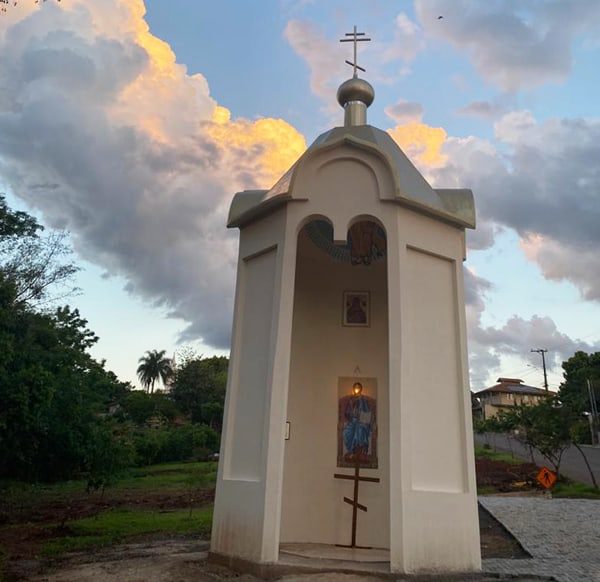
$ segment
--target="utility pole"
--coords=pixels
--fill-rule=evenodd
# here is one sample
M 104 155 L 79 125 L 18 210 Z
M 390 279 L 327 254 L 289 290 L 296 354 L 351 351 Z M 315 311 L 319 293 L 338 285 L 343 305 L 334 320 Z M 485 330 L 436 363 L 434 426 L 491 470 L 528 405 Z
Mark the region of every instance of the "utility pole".
M 548 391 L 549 390 L 547 378 L 546 364 L 545 359 L 545 354 L 549 351 L 546 349 L 532 349 L 529 351 L 536 353 L 540 353 L 542 357 L 543 366 L 544 380 L 544 386 L 546 391 Z
M 594 428 L 594 432 L 596 432 L 598 428 L 598 411 L 595 392 L 590 379 L 588 377 L 587 382 L 588 393 L 590 402 L 591 412 L 592 425 Z M 600 445 L 600 435 L 596 433 L 597 441 Z M 594 443 L 594 439 L 592 436 L 592 446 Z

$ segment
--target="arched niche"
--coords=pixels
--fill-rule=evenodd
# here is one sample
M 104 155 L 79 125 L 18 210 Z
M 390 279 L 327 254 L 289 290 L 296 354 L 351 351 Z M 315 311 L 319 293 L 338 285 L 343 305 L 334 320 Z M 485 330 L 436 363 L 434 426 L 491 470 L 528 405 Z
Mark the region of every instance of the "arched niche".
M 287 414 L 290 439 L 286 441 L 281 518 L 281 543 L 308 543 L 345 544 L 350 542 L 352 508 L 343 501 L 344 496 L 352 497 L 352 482 L 334 479 L 333 474 L 340 471 L 352 472 L 340 461 L 343 426 L 340 403 L 346 392 L 350 394 L 354 379 L 362 381 L 368 396 L 376 402 L 376 422 L 371 428 L 375 433 L 375 462 L 362 470 L 367 475 L 380 478 L 380 484 L 361 484 L 360 502 L 368 507 L 368 513 L 360 513 L 358 525 L 358 544 L 376 547 L 389 547 L 389 437 L 387 247 L 386 234 L 382 224 L 373 217 L 361 216 L 349 221 L 347 241 L 340 245 L 333 242 L 333 225 L 325 216 L 312 216 L 303 222 L 298 233 L 292 332 L 292 342 Z

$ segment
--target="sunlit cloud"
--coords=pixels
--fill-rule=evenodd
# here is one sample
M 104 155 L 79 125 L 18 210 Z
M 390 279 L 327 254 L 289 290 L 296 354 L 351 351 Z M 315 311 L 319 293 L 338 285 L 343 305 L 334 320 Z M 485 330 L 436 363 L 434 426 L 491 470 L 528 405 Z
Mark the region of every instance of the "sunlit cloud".
M 444 165 L 447 158 L 442 152 L 442 148 L 447 138 L 447 133 L 442 127 L 434 127 L 415 121 L 411 122 L 389 129 L 388 132 L 404 152 L 417 163 L 429 167 L 436 167 Z
M 222 107 L 218 107 L 213 116 L 214 123 L 207 126 L 207 133 L 224 150 L 237 151 L 240 156 L 245 152 L 249 152 L 258 161 L 257 168 L 260 174 L 254 178 L 261 184 L 266 187 L 273 185 L 281 176 L 302 154 L 306 148 L 304 136 L 288 123 L 281 119 L 264 118 L 252 122 L 244 119 L 230 121 L 230 112 Z
M 172 316 L 188 321 L 185 339 L 201 339 L 214 347 L 228 347 L 238 238 L 225 227 L 229 202 L 236 191 L 246 188 L 268 188 L 305 150 L 304 137 L 284 120 L 265 118 L 251 120 L 235 117 L 212 97 L 207 79 L 201 74 L 189 75 L 168 44 L 151 33 L 145 20 L 145 6 L 141 0 L 64 0 L 60 4 L 47 2 L 40 8 L 12 12 L 0 34 L 0 80 L 4 89 L 0 98 L 0 175 L 12 192 L 40 210 L 50 226 L 70 229 L 76 251 L 84 258 L 128 279 L 127 290 L 167 309 Z M 33 188 L 32 184 L 53 184 L 52 189 Z

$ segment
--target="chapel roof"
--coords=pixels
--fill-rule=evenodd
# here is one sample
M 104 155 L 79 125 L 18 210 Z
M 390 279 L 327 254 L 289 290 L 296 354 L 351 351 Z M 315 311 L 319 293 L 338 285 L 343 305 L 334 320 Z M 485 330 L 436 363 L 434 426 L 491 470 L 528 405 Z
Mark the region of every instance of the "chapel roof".
M 325 132 L 318 137 L 284 175 L 268 190 L 251 190 L 237 193 L 231 203 L 227 227 L 241 227 L 291 200 L 305 200 L 310 197 L 310 192 L 299 192 L 295 185 L 296 178 L 313 158 L 321 152 L 350 147 L 357 148 L 379 157 L 387 167 L 392 177 L 393 192 L 386 192 L 385 198 L 424 213 L 435 216 L 449 223 L 462 228 L 475 228 L 475 211 L 472 191 L 467 189 L 433 189 L 387 132 L 367 124 L 367 110 L 375 96 L 374 90 L 368 82 L 357 77 L 357 69 L 364 70 L 350 62 L 354 68 L 354 77 L 342 83 L 338 90 L 337 98 L 345 113 L 344 125 Z
M 475 211 L 472 191 L 468 189 L 433 189 L 388 133 L 370 125 L 336 127 L 321 134 L 283 176 L 268 190 L 248 190 L 237 193 L 232 201 L 228 221 L 228 227 L 238 227 L 247 223 L 298 196 L 293 195 L 294 180 L 303 165 L 319 152 L 346 144 L 369 151 L 377 155 L 386 162 L 392 174 L 395 187 L 394 200 L 400 203 L 437 216 L 460 227 L 475 228 Z

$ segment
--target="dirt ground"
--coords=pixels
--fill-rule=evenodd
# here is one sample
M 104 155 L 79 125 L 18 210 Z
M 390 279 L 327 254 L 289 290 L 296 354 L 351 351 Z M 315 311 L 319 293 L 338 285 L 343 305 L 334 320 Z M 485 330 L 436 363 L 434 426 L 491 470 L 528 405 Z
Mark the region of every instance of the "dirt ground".
M 531 463 L 509 463 L 502 461 L 481 457 L 483 458 L 476 458 L 476 466 L 477 484 L 479 488 L 492 488 L 498 492 L 531 491 L 536 491 L 539 489 L 535 484 L 535 477 L 539 469 L 537 466 Z
M 207 562 L 208 542 L 171 539 L 141 544 L 130 544 L 116 547 L 96 553 L 93 557 L 89 555 L 72 555 L 66 560 L 51 566 L 44 574 L 31 576 L 27 579 L 36 582 L 204 582 L 224 580 L 236 580 L 240 582 L 258 582 L 257 578 L 247 574 L 239 574 Z M 381 580 L 381 577 L 355 574 L 322 572 L 311 574 L 288 574 L 277 579 L 287 582 L 308 582 L 313 580 L 327 582 L 365 582 Z M 481 576 L 471 579 L 480 582 L 506 582 L 510 581 L 533 582 L 530 578 L 511 578 L 504 581 L 500 578 Z M 452 580 L 444 577 L 438 580 Z M 394 577 L 396 581 L 402 578 Z

